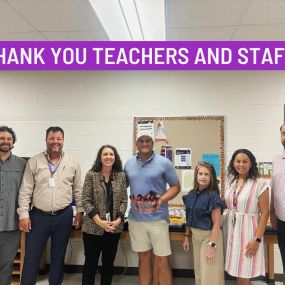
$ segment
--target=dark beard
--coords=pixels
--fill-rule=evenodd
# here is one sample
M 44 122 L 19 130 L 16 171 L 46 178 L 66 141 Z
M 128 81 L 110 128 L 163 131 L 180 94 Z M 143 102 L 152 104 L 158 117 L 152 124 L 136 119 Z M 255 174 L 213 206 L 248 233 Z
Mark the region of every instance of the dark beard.
M 0 151 L 5 153 L 10 152 L 13 148 L 15 146 L 12 145 L 8 147 L 10 148 L 6 149 L 2 149 L 2 145 L 0 145 Z
M 282 144 L 284 149 L 285 149 L 285 141 L 283 142 L 281 141 Z

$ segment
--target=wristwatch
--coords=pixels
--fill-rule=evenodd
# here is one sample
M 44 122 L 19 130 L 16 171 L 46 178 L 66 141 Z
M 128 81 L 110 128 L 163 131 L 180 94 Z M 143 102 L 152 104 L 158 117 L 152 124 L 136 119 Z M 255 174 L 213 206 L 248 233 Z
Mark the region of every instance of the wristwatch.
M 214 248 L 218 247 L 217 246 L 216 243 L 211 241 L 207 244 L 211 247 Z
M 255 240 L 256 242 L 261 243 L 262 240 L 260 238 L 256 237 Z

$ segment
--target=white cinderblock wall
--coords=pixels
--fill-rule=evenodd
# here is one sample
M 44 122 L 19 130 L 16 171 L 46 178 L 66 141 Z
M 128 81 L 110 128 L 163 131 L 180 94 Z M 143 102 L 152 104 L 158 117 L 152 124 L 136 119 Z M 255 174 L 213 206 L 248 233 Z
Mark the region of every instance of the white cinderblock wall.
M 130 72 L 126 71 L 112 72 L 0 72 L 0 124 L 6 124 L 14 128 L 18 137 L 14 153 L 21 156 L 31 156 L 43 150 L 44 146 L 45 130 L 52 125 L 60 125 L 65 131 L 65 150 L 72 152 L 79 160 L 82 166 L 83 176 L 91 166 L 98 149 L 102 144 L 109 143 L 116 146 L 124 162 L 132 153 L 132 120 L 134 116 L 184 116 L 207 115 L 224 115 L 226 119 L 225 128 L 225 138 L 226 160 L 228 162 L 233 151 L 240 147 L 247 148 L 253 151 L 258 161 L 271 161 L 275 154 L 282 150 L 279 138 L 279 127 L 283 120 L 283 106 L 285 102 L 285 72 L 243 72 L 236 71 L 220 72 L 186 72 L 182 71 L 168 72 L 140 71 Z M 188 268 L 192 266 L 192 258 L 183 253 L 181 244 L 175 241 L 172 248 L 175 253 L 172 259 L 173 267 L 178 268 Z M 82 264 L 83 258 L 81 241 L 74 240 L 73 245 L 73 253 L 70 263 L 75 264 Z M 136 256 L 130 251 L 129 244 L 124 241 L 123 246 L 127 252 L 129 266 L 137 266 Z M 282 272 L 278 250 L 276 249 L 277 263 L 275 267 L 275 272 Z M 120 250 L 116 263 L 122 267 L 126 262 Z

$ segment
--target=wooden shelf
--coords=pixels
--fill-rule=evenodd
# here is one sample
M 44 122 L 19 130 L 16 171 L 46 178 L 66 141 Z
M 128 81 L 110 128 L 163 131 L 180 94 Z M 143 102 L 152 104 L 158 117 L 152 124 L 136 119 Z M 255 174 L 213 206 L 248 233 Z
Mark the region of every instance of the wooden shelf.
M 271 179 L 272 176 L 270 175 L 261 175 L 258 177 L 266 179 Z
M 13 267 L 12 276 L 11 285 L 19 285 L 20 283 L 23 264 L 25 252 L 25 233 L 21 232 L 21 238 L 19 248 L 15 258 Z
M 13 275 L 11 283 L 11 285 L 19 285 L 20 283 L 20 275 L 16 276 Z
M 14 261 L 13 270 L 12 274 L 15 275 L 22 273 L 21 272 L 20 264 L 19 263 L 15 263 Z
M 15 258 L 14 261 L 13 269 L 12 274 L 12 278 L 11 285 L 16 285 L 20 284 L 21 276 L 23 267 L 25 252 L 25 233 L 23 232 L 21 232 L 21 238 L 19 248 Z M 46 253 L 44 250 L 44 252 L 41 259 L 40 265 L 40 269 L 45 270 L 46 261 L 45 263 L 46 257 Z

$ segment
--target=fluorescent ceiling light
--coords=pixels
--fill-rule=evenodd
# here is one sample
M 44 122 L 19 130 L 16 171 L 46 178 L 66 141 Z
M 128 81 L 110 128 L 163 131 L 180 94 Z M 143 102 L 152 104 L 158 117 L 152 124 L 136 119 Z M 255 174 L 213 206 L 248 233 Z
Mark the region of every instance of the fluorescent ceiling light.
M 165 23 L 165 0 L 89 0 L 89 1 L 101 22 L 110 39 L 116 41 L 159 41 L 166 40 Z

